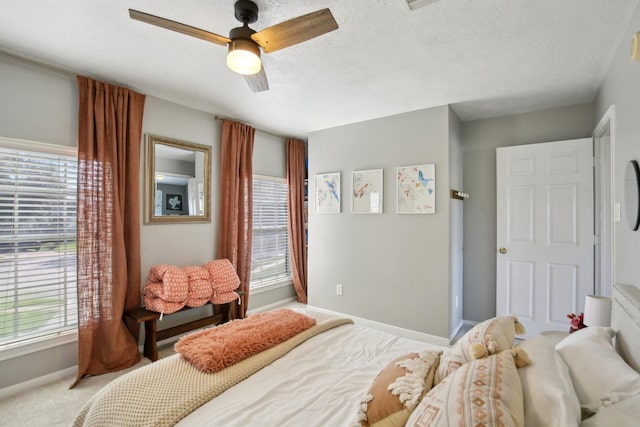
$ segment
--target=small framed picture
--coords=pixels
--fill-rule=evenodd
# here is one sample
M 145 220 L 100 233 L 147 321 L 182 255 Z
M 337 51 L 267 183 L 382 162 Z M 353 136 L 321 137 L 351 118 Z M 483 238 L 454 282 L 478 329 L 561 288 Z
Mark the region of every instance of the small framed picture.
M 383 169 L 376 169 L 370 170 L 356 171 L 352 172 L 352 213 L 361 214 L 383 214 Z
M 183 195 L 173 194 L 167 194 L 166 197 L 166 202 L 165 209 L 168 211 L 183 211 L 182 196 Z
M 425 165 L 407 166 L 397 168 L 397 214 L 435 214 L 436 189 L 435 172 L 435 164 L 423 164 Z
M 315 175 L 315 209 L 316 213 L 339 213 L 341 208 L 341 197 L 340 176 L 340 172 Z

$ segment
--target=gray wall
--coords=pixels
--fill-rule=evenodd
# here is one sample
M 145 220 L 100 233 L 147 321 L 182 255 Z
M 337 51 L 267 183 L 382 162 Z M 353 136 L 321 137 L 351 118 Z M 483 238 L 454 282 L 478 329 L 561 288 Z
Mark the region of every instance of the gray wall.
M 591 103 L 567 107 L 467 122 L 463 123 L 463 144 L 464 190 L 471 196 L 464 204 L 464 320 L 479 321 L 495 316 L 496 249 L 496 148 L 500 147 L 589 137 L 593 129 L 593 108 Z
M 32 66 L 0 56 L 0 133 L 6 137 L 69 146 L 77 146 L 77 126 L 78 106 L 77 85 L 74 77 Z
M 142 284 L 144 285 L 149 270 L 153 265 L 165 263 L 181 266 L 203 264 L 214 258 L 217 233 L 216 219 L 219 212 L 219 162 L 221 126 L 210 114 L 198 111 L 151 96 L 147 96 L 143 121 L 143 132 L 203 145 L 212 146 L 212 158 L 211 207 L 212 219 L 211 223 L 167 224 L 143 224 L 143 218 L 140 219 L 141 229 L 141 240 Z M 144 158 L 141 158 L 141 171 L 144 171 Z M 145 191 L 141 180 L 141 195 Z
M 284 138 L 260 131 L 256 130 L 254 138 L 253 165 L 253 173 L 263 175 L 275 177 L 286 178 L 287 171 L 286 168 L 286 142 Z
M 627 283 L 640 287 L 640 269 L 638 265 L 638 255 L 640 251 L 640 232 L 634 232 L 629 229 L 624 219 L 624 174 L 626 163 L 633 159 L 640 161 L 640 121 L 638 117 L 640 109 L 640 63 L 629 61 L 629 47 L 633 34 L 640 29 L 640 7 L 633 16 L 623 36 L 619 47 L 613 58 L 611 66 L 601 86 L 595 102 L 595 122 L 597 122 L 611 105 L 615 106 L 613 130 L 614 145 L 613 149 L 614 161 L 614 174 L 613 178 L 614 190 L 613 200 L 620 203 L 622 208 L 622 222 L 614 224 L 614 276 L 616 282 Z
M 443 106 L 314 132 L 309 135 L 309 206 L 314 207 L 314 175 L 329 172 L 341 172 L 341 188 L 342 210 L 339 214 L 316 214 L 311 207 L 309 214 L 309 304 L 404 328 L 448 338 L 449 328 L 450 239 L 449 234 L 449 107 Z M 396 210 L 396 185 L 395 176 L 397 166 L 436 163 L 436 215 L 397 215 Z M 384 169 L 383 214 L 361 215 L 351 213 L 351 171 L 368 169 Z M 344 284 L 344 296 L 336 296 L 336 284 Z
M 168 263 L 179 265 L 199 265 L 214 258 L 219 208 L 219 161 L 221 129 L 221 121 L 215 121 L 213 115 L 188 108 L 148 95 L 146 100 L 142 131 L 159 135 L 212 146 L 212 222 L 203 224 L 159 224 L 143 225 L 141 217 L 141 261 L 143 286 L 150 267 L 155 264 Z M 0 55 L 0 136 L 77 147 L 77 124 L 78 94 L 75 76 L 65 74 Z M 72 342 L 21 356 L 0 361 L 0 388 L 75 366 L 77 344 Z M 274 165 L 274 159 L 285 159 L 284 139 L 278 147 L 269 136 L 266 142 L 261 142 L 261 138 L 257 132 L 255 142 L 257 156 L 265 156 L 267 165 Z M 294 296 L 293 286 L 258 294 L 250 298 L 249 309 L 254 309 Z M 160 328 L 170 327 L 190 317 L 201 316 L 201 312 L 179 314 L 165 318 Z M 144 159 L 141 158 L 140 190 L 143 195 L 143 183 Z M 270 153 L 270 149 L 279 149 L 277 154 Z M 261 159 L 253 159 L 257 164 L 261 165 Z

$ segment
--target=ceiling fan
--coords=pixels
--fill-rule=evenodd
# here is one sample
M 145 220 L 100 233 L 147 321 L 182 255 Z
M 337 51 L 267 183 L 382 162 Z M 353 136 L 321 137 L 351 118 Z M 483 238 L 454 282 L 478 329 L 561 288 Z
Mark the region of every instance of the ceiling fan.
M 244 75 L 245 80 L 253 92 L 261 92 L 269 89 L 267 78 L 260 59 L 260 50 L 269 53 L 298 44 L 337 29 L 338 25 L 329 9 L 323 9 L 285 21 L 257 32 L 250 28 L 248 24 L 256 22 L 258 17 L 258 7 L 252 0 L 238 0 L 235 4 L 235 18 L 244 25 L 231 29 L 228 37 L 223 36 L 181 23 L 135 10 L 129 9 L 130 18 L 224 46 L 228 46 L 227 65 L 234 71 Z

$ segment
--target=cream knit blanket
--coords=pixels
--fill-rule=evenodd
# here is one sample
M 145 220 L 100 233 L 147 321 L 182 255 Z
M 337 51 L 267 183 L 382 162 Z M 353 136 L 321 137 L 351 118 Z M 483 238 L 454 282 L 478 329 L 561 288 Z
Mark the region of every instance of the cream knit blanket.
M 141 368 L 114 380 L 93 396 L 82 408 L 73 422 L 73 426 L 172 426 L 197 408 L 271 363 L 311 337 L 338 326 L 354 322 L 349 319 L 330 319 L 314 326 L 282 343 L 213 374 L 204 373 L 183 360 L 177 354 Z

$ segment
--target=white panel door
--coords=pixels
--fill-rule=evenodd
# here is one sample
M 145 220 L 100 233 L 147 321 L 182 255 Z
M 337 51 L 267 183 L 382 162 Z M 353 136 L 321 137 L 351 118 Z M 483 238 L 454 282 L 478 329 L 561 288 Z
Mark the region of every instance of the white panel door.
M 585 295 L 593 292 L 593 145 L 591 139 L 575 140 L 497 148 L 497 270 L 496 309 L 497 315 L 516 315 L 526 328 L 528 337 L 545 330 L 569 330 L 569 322 L 565 314 L 583 312 Z

